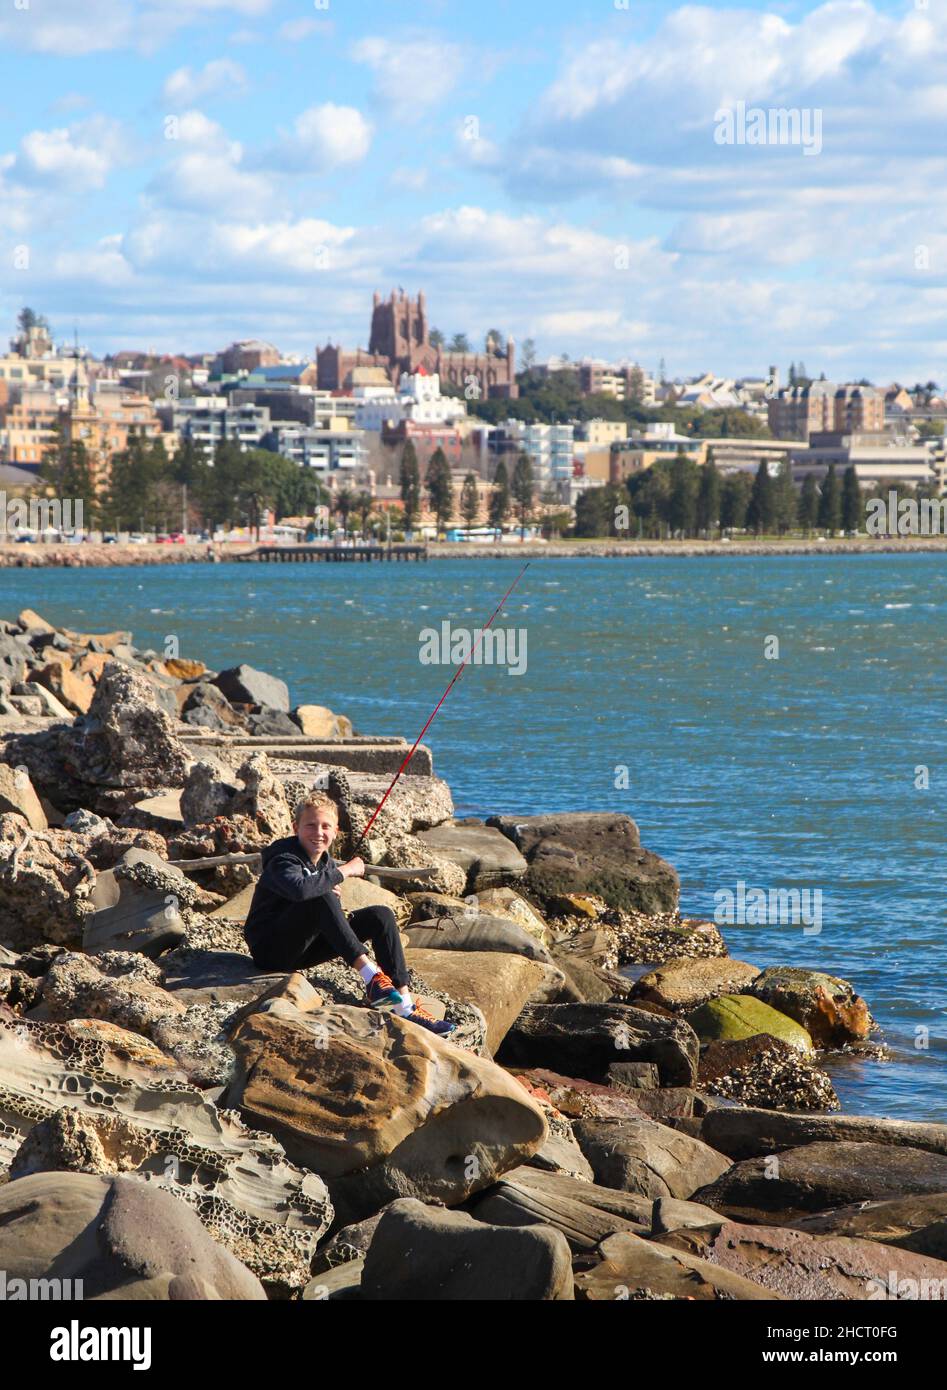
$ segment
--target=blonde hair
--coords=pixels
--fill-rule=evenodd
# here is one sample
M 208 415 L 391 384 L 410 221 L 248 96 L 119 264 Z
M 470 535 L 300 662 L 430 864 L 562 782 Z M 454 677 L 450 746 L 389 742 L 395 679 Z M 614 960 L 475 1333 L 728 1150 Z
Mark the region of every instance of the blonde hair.
M 325 809 L 331 811 L 338 825 L 339 818 L 338 805 L 325 791 L 313 790 L 302 797 L 295 807 L 293 819 L 294 826 L 298 826 L 304 812 L 309 809 L 318 810 Z

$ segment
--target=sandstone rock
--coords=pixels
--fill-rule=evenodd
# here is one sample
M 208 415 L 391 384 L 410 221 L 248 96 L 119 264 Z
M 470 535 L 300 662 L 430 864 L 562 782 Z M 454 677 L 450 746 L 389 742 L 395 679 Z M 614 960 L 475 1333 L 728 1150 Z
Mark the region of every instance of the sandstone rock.
M 572 1299 L 573 1283 L 569 1247 L 559 1231 L 539 1225 L 521 1229 L 505 1226 L 490 1227 L 464 1213 L 437 1209 L 410 1198 L 393 1201 L 379 1222 L 366 1255 L 361 1282 L 362 1298 L 368 1300 L 559 1301 Z
M 319 740 L 333 740 L 352 736 L 352 722 L 344 716 L 337 716 L 327 707 L 307 704 L 298 706 L 292 713 L 292 717 L 299 729 L 304 735 Z
M 415 880 L 405 877 L 401 885 L 406 891 L 423 885 L 432 890 L 455 896 L 462 894 L 465 886 L 465 875 L 463 870 L 450 859 L 412 835 L 401 835 L 391 831 L 385 839 L 385 850 L 380 862 L 386 866 L 405 869 L 418 868 L 434 870 Z
M 703 1049 L 698 1073 L 701 1084 L 712 1094 L 739 1101 L 743 1105 L 778 1110 L 831 1110 L 839 1108 L 839 1102 L 829 1075 L 790 1043 L 762 1034 L 747 1038 L 713 1042 Z
M 186 681 L 198 680 L 207 673 L 207 669 L 201 661 L 178 657 L 165 658 L 163 665 L 167 674 L 179 680 Z
M 677 1231 L 658 1238 L 664 1246 L 687 1252 L 793 1300 L 871 1300 L 899 1294 L 887 1294 L 893 1254 L 872 1241 L 834 1236 L 813 1236 L 794 1229 L 783 1229 L 766 1225 L 744 1225 L 728 1222 L 715 1227 Z M 912 1282 L 916 1290 L 934 1280 L 933 1288 L 947 1287 L 947 1262 L 901 1251 L 897 1255 L 896 1288 L 903 1280 Z
M 194 727 L 201 728 L 214 732 L 225 732 L 235 729 L 247 728 L 245 718 L 232 707 L 223 692 L 209 682 L 202 681 L 192 688 L 185 698 L 180 715 L 182 721 Z
M 657 1236 L 684 1229 L 703 1229 L 710 1227 L 717 1229 L 727 1223 L 719 1214 L 709 1207 L 689 1201 L 666 1197 L 655 1200 L 652 1215 L 652 1235 Z
M 62 720 L 71 721 L 73 715 L 55 695 L 43 685 L 34 681 L 22 681 L 16 688 L 17 692 L 25 696 L 35 696 L 41 700 L 43 707 L 43 712 L 46 717 L 51 717 Z
M 652 1063 L 626 1063 L 611 1063 L 607 1070 L 607 1078 L 608 1084 L 620 1090 L 633 1093 L 641 1089 L 654 1089 L 660 1084 L 657 1067 Z
M 9 812 L 0 815 L 0 941 L 22 952 L 43 941 L 63 945 L 79 945 L 83 919 L 93 911 L 89 900 L 95 876 L 92 867 L 79 849 L 71 848 L 69 835 L 58 831 L 30 832 L 24 816 Z
M 578 1252 L 593 1250 L 601 1240 L 618 1231 L 630 1231 L 642 1234 L 650 1233 L 652 1203 L 649 1199 L 603 1187 L 586 1180 L 526 1167 L 520 1167 L 504 1175 L 502 1179 L 474 1200 L 472 1210 L 476 1219 L 500 1225 L 515 1226 L 547 1225 L 562 1232 L 572 1250 Z
M 633 999 L 643 999 L 658 1003 L 675 1012 L 689 1010 L 720 996 L 750 992 L 745 987 L 760 974 L 759 967 L 727 958 L 696 960 L 681 958 L 671 960 L 642 976 L 636 981 L 632 994 Z
M 489 818 L 486 824 L 497 827 L 513 841 L 529 863 L 525 886 L 543 902 L 563 894 L 591 894 L 603 898 L 610 907 L 635 909 L 647 913 L 676 909 L 680 886 L 673 867 L 640 846 L 638 828 L 629 817 L 610 813 L 565 813 L 556 815 L 518 817 L 502 816 Z
M 493 916 L 506 917 L 521 926 L 542 943 L 548 945 L 551 937 L 550 929 L 539 912 L 520 894 L 508 887 L 495 887 L 478 892 L 476 905 L 479 910 Z
M 567 1002 L 570 995 L 575 1002 L 598 1003 L 631 1003 L 632 982 L 622 975 L 595 965 L 581 957 L 554 950 L 552 954 L 554 962 L 564 975 L 569 987 L 568 992 L 563 994 L 561 1002 Z
M 90 709 L 95 691 L 95 683 L 87 676 L 78 674 L 71 669 L 66 660 L 60 659 L 49 663 L 36 673 L 36 683 L 46 686 L 67 709 L 76 714 L 86 714 Z
M 398 781 L 372 827 L 372 836 L 387 844 L 452 818 L 454 806 L 449 786 L 440 778 L 410 770 Z M 339 805 L 340 825 L 352 845 L 358 839 L 391 783 L 391 775 L 352 771 L 336 767 L 327 769 L 328 790 Z M 443 856 L 415 859 L 415 864 L 447 862 Z M 454 881 L 464 882 L 464 875 L 455 868 Z M 421 851 L 421 842 L 411 841 L 416 850 Z M 431 885 L 418 885 L 427 890 Z M 416 758 L 409 767 L 414 769 Z
M 4 1126 L 0 1126 L 0 1179 L 33 1128 L 68 1105 L 93 1122 L 103 1154 L 115 1170 L 126 1165 L 131 1154 L 146 1154 L 137 1170 L 193 1208 L 212 1237 L 223 1244 L 275 1290 L 303 1289 L 308 1280 L 311 1257 L 334 1216 L 322 1180 L 289 1164 L 280 1146 L 269 1136 L 245 1130 L 234 1113 L 218 1111 L 175 1070 L 171 1061 L 145 1040 L 102 1021 L 78 1020 L 62 1025 L 4 1018 L 0 1007 L 0 1070 Z
M 687 1020 L 704 1044 L 718 1039 L 729 1040 L 745 1038 L 764 1033 L 788 1042 L 804 1053 L 813 1051 L 812 1039 L 801 1025 L 755 998 L 741 994 L 721 997 L 702 1005 L 687 1015 Z
M 109 654 L 105 652 L 87 652 L 75 662 L 74 670 L 77 675 L 90 677 L 93 683 L 97 681 L 110 658 Z
M 22 630 L 28 632 L 44 632 L 50 634 L 56 633 L 57 629 L 34 610 L 26 608 L 19 613 L 17 621 Z
M 768 968 L 744 991 L 798 1022 L 808 1032 L 816 1046 L 822 1048 L 836 1047 L 867 1038 L 875 1025 L 865 1000 L 859 996 L 849 982 L 816 970 L 780 966 Z
M 763 1288 L 760 1284 L 683 1251 L 669 1249 L 664 1245 L 643 1239 L 631 1233 L 618 1233 L 601 1242 L 598 1248 L 599 1261 L 592 1268 L 575 1275 L 576 1299 L 595 1301 L 622 1299 L 676 1299 L 715 1301 L 781 1299 L 783 1295 Z
M 498 886 L 505 886 L 522 878 L 528 869 L 526 861 L 509 838 L 496 829 L 477 819 L 467 819 L 459 821 L 453 820 L 416 833 L 418 839 L 458 865 L 466 875 L 466 892 L 472 893 Z
M 795 1217 L 792 1222 L 793 1229 L 820 1235 L 833 1235 L 866 1239 L 943 1260 L 947 1259 L 947 1192 L 930 1195 L 917 1195 L 878 1202 L 861 1203 L 809 1216 Z
M 13 1181 L 0 1189 L 0 1262 L 9 1280 L 43 1278 L 54 1268 L 58 1278 L 82 1281 L 82 1297 L 94 1298 L 115 1290 L 134 1299 L 136 1283 L 171 1275 L 167 1296 L 262 1300 L 267 1297 L 258 1279 L 227 1250 L 214 1243 L 194 1213 L 169 1193 L 137 1176 L 110 1177 L 79 1173 L 40 1173 Z
M 662 1085 L 690 1085 L 695 1081 L 699 1042 L 692 1029 L 683 1021 L 662 1018 L 625 1005 L 567 1004 L 559 1005 L 531 1005 L 526 1007 L 506 1036 L 498 1057 L 505 1066 L 547 1066 L 564 1074 L 598 1081 L 606 1075 L 608 1066 L 615 1061 L 653 1061 L 658 1067 Z
M 412 948 L 406 952 L 407 965 L 435 987 L 480 1009 L 487 1021 L 487 1045 L 491 1053 L 495 1051 L 531 996 L 548 985 L 546 966 L 518 955 L 494 951 L 448 951 Z
M 306 1012 L 279 998 L 269 1000 L 237 1025 L 231 1038 L 238 1066 L 226 1102 L 239 1108 L 251 1124 L 277 1136 L 289 1155 L 326 1178 L 354 1220 L 397 1195 L 411 1194 L 457 1204 L 536 1151 L 546 1139 L 543 1113 L 516 1082 L 499 1068 L 393 1015 L 336 1005 Z
M 620 1120 L 579 1120 L 573 1126 L 575 1138 L 592 1167 L 595 1181 L 601 1185 L 653 1198 L 672 1196 L 687 1200 L 697 1188 L 711 1184 L 731 1166 L 730 1160 L 704 1144 L 652 1120 L 643 1118 Z
M 947 1192 L 947 1155 L 902 1146 L 873 1143 L 812 1143 L 764 1157 L 741 1160 L 713 1183 L 692 1193 L 693 1198 L 739 1221 L 765 1223 L 769 1214 L 778 1212 L 781 1220 L 788 1223 L 793 1214 L 817 1211 L 861 1201 L 874 1201 L 914 1194 L 930 1194 Z
M 244 664 L 221 672 L 209 682 L 219 688 L 229 701 L 267 707 L 288 713 L 290 708 L 289 689 L 284 681 Z
M 246 717 L 246 723 L 250 734 L 255 737 L 298 737 L 299 733 L 298 727 L 288 714 L 275 710 L 267 709 L 256 713 L 249 713 Z
M 406 923 L 410 910 L 410 905 L 401 897 L 378 884 L 372 883 L 362 878 L 346 878 L 340 886 L 341 892 L 341 903 L 347 914 L 366 906 L 388 906 L 393 912 L 400 925 Z
M 0 1002 L 17 1012 L 24 1012 L 32 1008 L 39 1002 L 40 986 L 30 975 L 21 970 L 4 965 L 0 956 Z
M 83 950 L 92 953 L 111 950 L 136 951 L 154 957 L 182 942 L 186 936 L 186 923 L 181 909 L 200 905 L 207 895 L 186 879 L 182 871 L 165 863 L 156 855 L 144 850 L 127 850 L 116 868 L 98 875 L 91 900 L 96 913 L 86 920 L 83 936 Z
M 895 1145 L 927 1150 L 934 1154 L 947 1155 L 947 1123 L 901 1121 L 870 1116 L 786 1114 L 760 1109 L 728 1107 L 711 1112 L 703 1121 L 701 1137 L 713 1147 L 735 1159 L 761 1156 L 808 1144 L 837 1142 Z
M 25 768 L 17 769 L 0 762 L 0 814 L 12 812 L 22 816 L 32 830 L 46 830 L 48 821 Z

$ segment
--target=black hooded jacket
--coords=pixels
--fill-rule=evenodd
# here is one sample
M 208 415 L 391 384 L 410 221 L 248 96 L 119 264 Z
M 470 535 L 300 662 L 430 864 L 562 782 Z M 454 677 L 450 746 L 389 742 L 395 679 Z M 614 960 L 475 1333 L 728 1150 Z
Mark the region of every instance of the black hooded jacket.
M 312 921 L 306 905 L 329 892 L 345 878 L 335 860 L 326 851 L 314 865 L 295 835 L 274 842 L 262 851 L 263 872 L 256 885 L 244 931 L 251 953 L 255 954 L 286 927 Z

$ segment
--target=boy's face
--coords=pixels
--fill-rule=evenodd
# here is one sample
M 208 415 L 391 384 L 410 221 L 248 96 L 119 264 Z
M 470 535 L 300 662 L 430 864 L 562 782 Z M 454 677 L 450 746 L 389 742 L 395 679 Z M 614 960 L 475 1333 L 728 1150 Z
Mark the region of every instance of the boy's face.
M 337 818 L 329 808 L 316 808 L 306 807 L 295 827 L 298 839 L 310 858 L 317 859 L 323 852 L 328 850 L 337 833 L 338 827 Z

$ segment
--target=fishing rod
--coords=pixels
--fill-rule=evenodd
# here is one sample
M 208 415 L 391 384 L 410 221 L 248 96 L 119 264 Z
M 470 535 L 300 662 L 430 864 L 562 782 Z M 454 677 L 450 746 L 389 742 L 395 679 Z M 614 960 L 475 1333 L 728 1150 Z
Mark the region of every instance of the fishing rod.
M 353 858 L 357 855 L 361 845 L 396 784 L 413 756 L 422 739 L 465 667 L 475 654 L 486 632 L 490 627 L 531 562 L 527 561 L 502 598 L 483 629 L 473 649 L 458 668 L 404 760 L 400 766 L 361 834 L 353 852 Z

